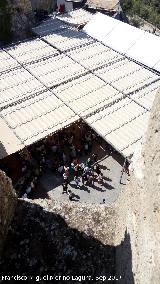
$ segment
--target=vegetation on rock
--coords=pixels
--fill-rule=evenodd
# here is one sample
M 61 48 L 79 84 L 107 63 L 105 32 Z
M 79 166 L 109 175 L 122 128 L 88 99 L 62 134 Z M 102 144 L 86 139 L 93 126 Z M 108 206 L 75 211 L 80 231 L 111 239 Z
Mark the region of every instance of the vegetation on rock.
M 132 17 L 136 15 L 151 23 L 159 28 L 160 28 L 160 1 L 158 0 L 122 0 L 121 3 L 122 8 L 125 13 Z

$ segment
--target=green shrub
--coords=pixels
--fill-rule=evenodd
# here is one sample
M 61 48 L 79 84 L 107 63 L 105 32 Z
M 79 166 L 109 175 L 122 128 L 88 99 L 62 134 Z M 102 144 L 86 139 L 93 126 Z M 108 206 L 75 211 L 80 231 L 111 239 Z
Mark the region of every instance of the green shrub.
M 121 3 L 123 11 L 125 12 L 133 17 L 136 15 L 140 17 L 158 27 L 160 27 L 160 0 L 122 0 Z M 136 22 L 135 24 L 137 24 Z

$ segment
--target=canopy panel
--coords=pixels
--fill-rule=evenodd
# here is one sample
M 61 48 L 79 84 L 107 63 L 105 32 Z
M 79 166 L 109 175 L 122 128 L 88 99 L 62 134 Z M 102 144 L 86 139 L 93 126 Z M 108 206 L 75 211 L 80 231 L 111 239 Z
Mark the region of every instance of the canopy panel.
M 38 35 L 44 35 L 39 39 L 33 39 L 4 48 L 0 53 L 0 104 L 2 125 L 1 138 L 1 157 L 12 153 L 43 138 L 48 135 L 60 130 L 81 118 L 91 126 L 98 133 L 115 148 L 124 155 L 132 154 L 138 142 L 143 137 L 154 98 L 155 94 L 160 86 L 160 77 L 158 73 L 134 61 L 123 54 L 118 52 L 118 46 L 122 46 L 117 44 L 117 51 L 111 48 L 85 34 L 83 31 L 79 31 L 74 27 L 59 20 L 53 16 L 36 28 Z M 107 34 L 105 38 L 113 33 L 118 27 L 120 22 L 108 17 L 99 15 L 105 25 Z M 136 32 L 135 28 L 132 27 L 133 39 L 139 40 L 142 39 L 141 31 Z M 134 43 L 128 33 L 128 40 L 129 44 Z M 159 66 L 160 59 L 155 65 L 156 56 L 154 56 L 154 65 Z M 130 27 L 125 25 L 125 34 Z M 105 28 L 99 35 L 104 36 Z M 77 9 L 75 14 L 73 13 L 76 22 Z M 136 46 L 136 42 L 132 47 Z
M 103 14 L 97 12 L 93 17 L 86 25 L 83 30 L 86 33 L 92 37 L 99 40 L 109 47 L 114 49 L 116 51 L 122 53 L 131 58 L 149 67 L 159 71 L 159 65 L 156 66 L 160 60 L 160 37 L 149 33 L 122 22 L 118 20 Z

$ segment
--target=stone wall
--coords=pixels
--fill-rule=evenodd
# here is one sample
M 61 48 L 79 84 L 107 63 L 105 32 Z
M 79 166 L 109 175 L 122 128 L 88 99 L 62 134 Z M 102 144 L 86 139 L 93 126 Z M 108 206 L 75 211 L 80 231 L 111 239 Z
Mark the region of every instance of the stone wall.
M 10 223 L 14 214 L 15 207 L 16 205 L 16 201 L 17 201 L 15 192 L 13 188 L 11 180 L 5 175 L 5 173 L 0 170 L 0 252 L 1 252 L 4 242 L 5 238 L 7 234 Z

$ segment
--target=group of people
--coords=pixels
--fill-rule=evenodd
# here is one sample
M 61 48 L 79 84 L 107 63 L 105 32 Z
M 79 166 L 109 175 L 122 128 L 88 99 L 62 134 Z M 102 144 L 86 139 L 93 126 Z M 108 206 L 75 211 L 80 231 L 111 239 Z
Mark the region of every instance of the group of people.
M 78 159 L 74 159 L 69 165 L 64 165 L 62 173 L 63 175 L 63 180 L 62 187 L 63 189 L 62 194 L 66 193 L 67 194 L 69 195 L 69 198 L 71 201 L 74 195 L 71 190 L 68 190 L 68 186 L 70 181 L 73 179 L 77 188 L 81 189 L 80 182 L 82 183 L 82 188 L 85 184 L 86 185 L 93 187 L 94 187 L 94 184 L 95 180 L 100 184 L 104 183 L 103 182 L 103 175 L 100 168 L 99 164 L 94 165 L 97 161 L 97 154 L 92 154 L 91 158 L 88 158 L 85 163 L 79 163 Z
M 76 129 L 72 128 L 64 129 L 55 135 L 42 140 L 30 146 L 20 153 L 21 175 L 20 179 L 16 182 L 15 187 L 19 197 L 25 197 L 32 198 L 36 190 L 40 178 L 46 171 L 50 170 L 54 174 L 56 173 L 63 177 L 63 181 L 62 185 L 63 189 L 63 193 L 67 193 L 71 201 L 73 197 L 73 193 L 68 188 L 69 182 L 73 179 L 77 188 L 87 185 L 93 187 L 96 180 L 101 185 L 103 182 L 103 176 L 100 167 L 97 163 L 97 154 L 93 152 L 93 145 L 94 141 L 100 142 L 99 140 L 99 136 L 94 133 L 87 125 L 81 125 Z M 122 176 L 125 171 L 129 176 L 129 163 L 126 158 L 122 171 Z M 82 162 L 86 156 L 88 157 L 85 162 Z M 77 133 L 79 128 L 79 136 Z
M 69 178 L 73 175 L 77 186 L 79 186 L 79 181 L 81 177 L 83 184 L 86 182 L 93 185 L 94 181 L 93 176 L 93 170 L 91 167 L 91 159 L 88 159 L 85 164 L 81 163 L 81 164 L 77 161 L 84 155 L 90 155 L 92 151 L 93 142 L 97 139 L 96 135 L 86 126 L 82 125 L 79 131 L 79 136 L 77 139 L 77 129 L 65 129 L 55 135 L 42 140 L 28 147 L 20 153 L 21 177 L 18 181 L 15 186 L 17 190 L 19 197 L 25 197 L 32 198 L 36 189 L 39 179 L 48 169 L 54 173 L 60 173 L 60 175 L 63 175 L 64 182 L 68 182 Z M 96 161 L 98 155 L 94 154 L 92 156 L 92 161 Z M 99 178 L 100 181 L 100 175 Z

